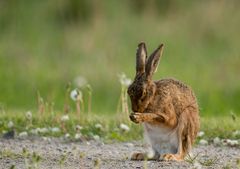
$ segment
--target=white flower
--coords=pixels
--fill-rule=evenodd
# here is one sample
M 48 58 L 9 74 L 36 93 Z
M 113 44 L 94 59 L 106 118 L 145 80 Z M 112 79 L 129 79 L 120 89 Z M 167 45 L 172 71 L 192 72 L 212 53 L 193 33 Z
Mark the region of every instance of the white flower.
M 199 131 L 201 132 L 198 132 L 197 136 L 200 137 L 202 137 L 205 133 L 203 131 Z
M 101 129 L 103 128 L 101 124 L 97 123 L 96 125 L 95 123 L 95 128 L 102 130 Z
M 8 128 L 13 128 L 14 127 L 14 123 L 11 121 L 9 121 L 8 124 Z
M 69 116 L 68 115 L 64 115 L 61 117 L 61 121 L 64 122 L 68 121 L 69 120 Z
M 100 136 L 98 135 L 93 135 L 93 139 L 97 141 L 101 140 L 100 139 Z
M 28 135 L 29 134 L 25 131 L 20 133 L 19 132 L 19 137 L 22 138 L 26 138 Z
M 127 87 L 132 83 L 131 79 L 127 78 L 125 74 L 123 73 L 122 73 L 118 75 L 119 79 L 119 80 L 121 84 L 122 85 L 126 87 Z
M 70 96 L 73 101 L 81 101 L 82 99 L 82 92 L 80 91 L 81 90 L 75 89 L 71 91 Z
M 51 138 L 46 137 L 42 137 L 43 140 L 46 141 L 50 142 L 51 140 Z
M 27 111 L 25 115 L 27 119 L 28 120 L 32 120 L 32 112 L 31 111 Z
M 76 77 L 74 80 L 74 84 L 78 87 L 80 88 L 86 86 L 87 85 L 87 81 L 84 77 L 80 76 Z
M 74 138 L 77 140 L 81 138 L 82 134 L 81 136 L 81 133 L 76 133 Z
M 223 145 L 233 146 L 237 146 L 239 144 L 237 140 L 223 139 L 225 140 L 222 140 Z
M 234 131 L 232 135 L 235 137 L 240 136 L 240 130 L 235 130 L 237 131 Z
M 53 133 L 57 133 L 61 131 L 60 130 L 58 127 L 55 127 L 51 128 L 51 130 Z
M 41 133 L 47 133 L 49 130 L 46 128 L 37 128 L 38 132 Z
M 219 137 L 215 137 L 213 140 L 214 145 L 220 145 L 221 143 L 221 141 Z
M 127 132 L 131 129 L 125 124 L 121 123 L 120 125 L 120 129 L 121 129 L 126 132 Z
M 230 140 L 229 145 L 232 146 L 237 146 L 239 144 L 238 141 L 239 140 Z
M 199 142 L 200 145 L 208 145 L 208 141 L 207 140 L 201 139 Z
M 67 132 L 64 137 L 67 138 L 71 137 L 70 136 L 69 132 L 68 134 Z
M 75 129 L 77 130 L 75 131 L 79 131 L 83 129 L 83 127 L 79 125 L 76 125 Z
M 38 135 L 39 132 L 38 129 L 32 129 L 31 128 L 30 133 L 34 135 Z

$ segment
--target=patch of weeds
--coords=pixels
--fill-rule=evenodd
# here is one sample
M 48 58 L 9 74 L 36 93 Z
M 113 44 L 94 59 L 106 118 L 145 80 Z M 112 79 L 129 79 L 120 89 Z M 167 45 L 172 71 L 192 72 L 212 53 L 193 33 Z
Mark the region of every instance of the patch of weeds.
M 223 165 L 223 169 L 232 169 L 232 167 L 228 162 L 224 167 Z
M 15 169 L 17 167 L 15 165 L 11 165 L 10 168 L 11 169 Z
M 203 160 L 199 160 L 199 163 L 204 166 L 211 166 L 215 164 L 216 164 L 216 163 L 218 159 L 215 157 L 216 158 L 212 158 Z
M 101 160 L 98 158 L 93 160 L 94 169 L 99 169 L 100 168 Z
M 190 154 L 187 154 L 186 159 L 185 157 L 185 161 L 191 164 L 194 164 L 195 160 L 196 161 L 199 154 L 198 152 L 196 155 L 192 157 Z
M 216 163 L 218 159 L 216 158 L 205 159 L 203 160 L 198 159 L 199 155 L 199 153 L 194 156 L 193 157 L 189 154 L 186 156 L 185 161 L 193 165 L 193 166 L 197 165 L 198 166 L 204 166 L 208 167 L 213 165 L 216 164 Z
M 239 157 L 236 161 L 237 167 L 240 169 L 240 159 Z
M 5 150 L 1 150 L 0 153 L 0 158 L 7 158 L 14 159 L 22 157 L 21 156 L 21 154 L 16 153 L 8 149 L 3 149 Z
M 67 155 L 66 154 L 62 154 L 60 157 L 59 162 L 60 168 L 62 168 L 64 163 L 65 163 L 66 159 L 67 159 Z
M 40 168 L 38 166 L 40 162 L 42 159 L 40 155 L 39 155 L 35 152 L 32 153 L 31 162 L 33 163 L 31 163 L 34 168 Z
M 81 159 L 85 157 L 87 155 L 83 152 L 80 152 L 79 155 L 80 160 Z

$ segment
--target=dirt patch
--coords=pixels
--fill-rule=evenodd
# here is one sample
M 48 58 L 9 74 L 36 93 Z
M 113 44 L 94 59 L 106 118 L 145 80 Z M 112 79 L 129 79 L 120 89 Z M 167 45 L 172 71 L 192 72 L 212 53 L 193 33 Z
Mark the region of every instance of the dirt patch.
M 195 146 L 191 154 L 196 157 L 193 163 L 187 162 L 179 162 L 141 161 L 133 161 L 129 160 L 130 154 L 133 152 L 143 150 L 143 144 L 139 142 L 103 144 L 103 143 L 94 141 L 86 142 L 71 142 L 61 139 L 47 139 L 35 138 L 33 139 L 26 139 L 22 140 L 18 139 L 0 139 L 0 168 L 9 168 L 14 165 L 18 169 L 26 168 L 26 166 L 33 166 L 44 169 L 63 168 L 73 169 L 78 168 L 84 169 L 91 168 L 104 168 L 108 169 L 119 168 L 129 169 L 135 168 L 139 169 L 144 168 L 196 168 L 224 168 L 222 167 L 238 168 L 237 164 L 240 157 L 240 149 L 235 147 L 216 147 L 212 145 L 204 146 Z M 41 157 L 42 160 L 33 162 L 36 155 Z M 23 154 L 23 148 L 25 152 Z

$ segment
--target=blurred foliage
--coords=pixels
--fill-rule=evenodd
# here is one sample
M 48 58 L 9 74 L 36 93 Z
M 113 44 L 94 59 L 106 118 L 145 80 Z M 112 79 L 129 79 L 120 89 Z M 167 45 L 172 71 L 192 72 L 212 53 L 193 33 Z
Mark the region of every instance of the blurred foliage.
M 166 47 L 155 79 L 172 76 L 192 86 L 198 97 L 202 114 L 208 115 L 221 114 L 228 114 L 232 111 L 239 115 L 240 109 L 240 47 L 239 21 L 240 15 L 240 2 L 236 0 L 229 1 L 225 0 L 197 1 L 165 0 L 131 0 L 114 1 L 106 0 L 101 1 L 95 0 L 44 0 L 40 1 L 34 0 L 28 1 L 0 0 L 0 101 L 1 109 L 16 109 L 20 110 L 37 109 L 37 90 L 48 103 L 55 102 L 55 107 L 59 110 L 63 110 L 64 104 L 65 86 L 79 76 L 84 76 L 93 87 L 93 113 L 115 113 L 120 92 L 120 86 L 116 74 L 124 72 L 133 79 L 135 72 L 135 51 L 137 44 L 141 41 L 146 41 L 149 53 L 160 43 L 164 43 Z

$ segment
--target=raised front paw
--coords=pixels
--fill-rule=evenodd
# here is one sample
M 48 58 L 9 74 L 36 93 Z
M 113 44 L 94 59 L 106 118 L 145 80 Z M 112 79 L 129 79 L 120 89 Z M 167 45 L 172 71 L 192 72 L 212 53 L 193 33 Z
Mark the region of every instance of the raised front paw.
M 140 123 L 144 121 L 143 114 L 141 113 L 133 113 L 129 116 L 132 122 L 133 121 L 135 123 Z

